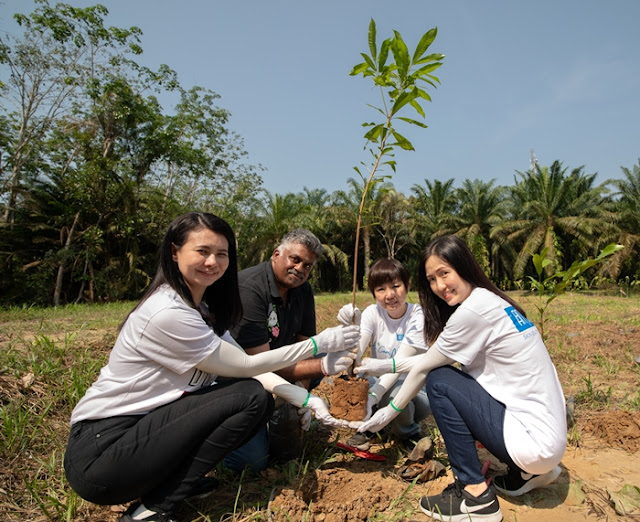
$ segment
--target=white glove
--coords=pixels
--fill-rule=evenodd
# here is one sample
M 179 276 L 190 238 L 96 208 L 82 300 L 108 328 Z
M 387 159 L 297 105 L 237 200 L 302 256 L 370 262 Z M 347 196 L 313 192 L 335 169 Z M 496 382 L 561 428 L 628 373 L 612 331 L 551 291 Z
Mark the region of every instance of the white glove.
M 356 307 L 354 308 L 352 304 L 347 304 L 342 307 L 337 314 L 337 318 L 340 323 L 344 326 L 356 325 L 360 325 L 361 321 L 361 311 Z
M 356 354 L 350 351 L 341 351 L 339 352 L 329 353 L 321 359 L 321 366 L 322 370 L 325 375 L 335 375 L 345 371 L 352 366 L 353 362 L 356 358 Z
M 304 408 L 301 408 L 296 411 L 300 417 L 300 421 L 302 431 L 308 431 L 310 427 L 311 421 L 311 412 L 308 407 Z
M 313 412 L 314 416 L 324 424 L 329 426 L 340 427 L 344 427 L 348 426 L 348 421 L 337 419 L 330 415 L 328 405 L 324 400 L 317 396 L 311 395 L 307 402 L 307 407 Z
M 379 431 L 399 415 L 400 412 L 394 409 L 390 404 L 378 410 L 368 421 L 361 424 L 357 431 L 361 433 L 367 431 L 375 433 Z
M 367 358 L 363 358 L 360 366 L 354 367 L 354 373 L 360 376 L 379 376 L 390 373 L 393 373 L 393 361 L 391 358 L 387 359 Z
M 323 352 L 327 353 L 353 349 L 357 346 L 360 336 L 360 328 L 355 324 L 350 326 L 341 326 L 328 328 L 311 338 L 315 340 L 318 348 L 318 352 Z
M 378 399 L 373 395 L 372 394 L 368 394 L 367 405 L 366 415 L 363 420 L 364 421 L 365 421 L 369 420 L 371 416 L 373 411 L 373 407 L 378 403 Z

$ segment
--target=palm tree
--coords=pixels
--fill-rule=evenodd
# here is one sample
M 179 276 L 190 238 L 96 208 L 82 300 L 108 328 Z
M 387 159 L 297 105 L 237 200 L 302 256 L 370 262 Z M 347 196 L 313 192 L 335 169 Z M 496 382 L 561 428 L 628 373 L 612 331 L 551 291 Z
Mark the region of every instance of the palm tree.
M 500 187 L 493 187 L 495 180 L 487 182 L 480 180 L 467 180 L 463 182 L 462 187 L 454 191 L 459 207 L 459 212 L 447 220 L 445 230 L 464 239 L 471 249 L 483 269 L 488 273 L 492 267 L 490 252 L 491 252 L 490 233 L 492 228 L 502 223 L 505 215 L 505 205 L 504 190 Z
M 516 252 L 512 277 L 517 280 L 523 276 L 530 257 L 544 248 L 548 248 L 548 257 L 554 261 L 557 268 L 561 267 L 563 258 L 571 255 L 590 254 L 597 242 L 595 240 L 606 227 L 606 223 L 599 216 L 603 208 L 603 195 L 606 191 L 604 186 L 594 186 L 596 174 L 583 174 L 583 166 L 574 169 L 568 174 L 562 163 L 556 160 L 549 168 L 536 165 L 535 169 L 524 172 L 516 171 L 521 179 L 511 189 L 512 219 L 497 225 L 492 229 L 491 238 L 497 241 L 499 245 L 511 248 Z M 546 269 L 549 276 L 554 267 L 550 264 Z
M 615 238 L 608 237 L 603 241 L 608 242 L 614 241 L 618 244 L 622 244 L 625 248 L 613 254 L 602 266 L 600 272 L 608 274 L 614 279 L 618 277 L 626 264 L 632 264 L 637 268 L 637 254 L 640 249 L 640 158 L 637 165 L 634 165 L 632 170 L 621 166 L 621 169 L 624 175 L 624 179 L 610 180 L 609 184 L 614 186 L 617 191 L 612 194 L 613 201 L 611 214 L 612 220 L 616 225 Z
M 360 206 L 366 183 L 365 179 L 357 180 L 354 178 L 348 178 L 346 183 L 350 186 L 348 191 L 336 191 L 334 195 L 333 217 L 345 228 L 353 226 L 355 241 L 355 230 Z M 382 189 L 378 183 L 375 182 L 370 185 L 366 195 L 364 210 L 362 217 L 361 230 L 363 253 L 364 280 L 367 280 L 371 263 L 371 234 L 372 226 L 376 219 L 372 211 L 372 202 L 378 197 Z M 359 244 L 354 246 L 359 249 Z
M 425 244 L 442 229 L 444 223 L 448 222 L 457 210 L 457 203 L 453 186 L 454 179 L 452 178 L 444 182 L 437 180 L 431 181 L 427 179 L 424 180 L 425 185 L 414 184 L 411 189 L 413 193 L 411 204 L 417 229 L 417 244 Z

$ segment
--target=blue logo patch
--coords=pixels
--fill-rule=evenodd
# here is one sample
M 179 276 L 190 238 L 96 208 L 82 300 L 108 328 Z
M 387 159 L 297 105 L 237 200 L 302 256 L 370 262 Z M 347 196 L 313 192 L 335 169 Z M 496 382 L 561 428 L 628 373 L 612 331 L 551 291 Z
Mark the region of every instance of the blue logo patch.
M 531 321 L 521 314 L 514 306 L 505 308 L 505 311 L 509 317 L 512 321 L 517 330 L 521 332 L 533 327 L 534 325 Z

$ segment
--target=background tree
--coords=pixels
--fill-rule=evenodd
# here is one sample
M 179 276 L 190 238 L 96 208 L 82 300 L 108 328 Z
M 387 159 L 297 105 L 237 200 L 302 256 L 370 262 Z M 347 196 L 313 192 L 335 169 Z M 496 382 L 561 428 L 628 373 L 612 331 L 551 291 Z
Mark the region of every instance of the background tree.
M 411 205 L 418 232 L 417 241 L 424 247 L 440 231 L 444 229 L 456 212 L 458 207 L 453 178 L 444 181 L 424 179 L 424 185 L 414 184 L 411 188 L 413 195 L 411 199 Z
M 605 224 L 597 216 L 603 202 L 604 186 L 594 186 L 595 174 L 587 175 L 583 173 L 584 167 L 575 168 L 568 174 L 561 162 L 556 160 L 549 168 L 536 165 L 536 169 L 523 172 L 516 171 L 521 178 L 511 189 L 512 219 L 493 227 L 491 237 L 501 245 L 508 244 L 512 246 L 516 255 L 513 266 L 513 277 L 517 279 L 522 278 L 529 259 L 544 248 L 548 248 L 548 257 L 555 265 L 561 268 L 565 253 L 570 257 L 568 249 L 573 247 L 575 253 L 588 254 L 595 243 L 594 239 Z M 570 237 L 573 244 L 563 241 Z
M 395 190 L 391 184 L 386 185 L 375 202 L 375 212 L 377 219 L 375 229 L 381 237 L 384 243 L 387 258 L 395 258 L 400 251 L 404 248 L 415 243 L 415 236 L 416 228 L 411 214 L 409 201 L 407 197 Z
M 504 192 L 501 187 L 493 187 L 495 180 L 487 182 L 478 179 L 472 180 L 467 179 L 455 193 L 458 206 L 458 212 L 447 220 L 443 220 L 444 230 L 462 237 L 469 246 L 480 265 L 486 273 L 490 273 L 492 268 L 491 255 L 492 250 L 490 236 L 491 230 L 503 221 L 505 213 Z
M 2 109 L 13 128 L 7 149 L 8 153 L 5 162 L 8 168 L 3 172 L 1 197 L 3 202 L 2 223 L 14 223 L 14 214 L 23 178 L 29 172 L 28 163 L 38 161 L 39 147 L 59 115 L 69 109 L 83 87 L 93 76 L 109 63 L 110 59 L 128 52 L 135 54 L 140 53 L 139 40 L 140 30 L 134 27 L 129 29 L 105 28 L 103 21 L 108 11 L 101 5 L 78 9 L 62 2 L 51 7 L 47 0 L 34 0 L 38 8 L 30 15 L 15 14 L 15 19 L 24 30 L 22 37 L 14 41 L 9 35 L 6 40 L 0 38 L 0 63 L 10 72 L 4 86 Z
M 640 160 L 631 168 L 621 167 L 624 177 L 620 179 L 612 179 L 607 182 L 613 186 L 615 191 L 612 195 L 612 204 L 608 205 L 604 213 L 615 225 L 615 229 L 602 240 L 607 241 L 613 240 L 624 247 L 616 252 L 603 263 L 601 272 L 615 279 L 622 275 L 633 280 L 638 278 L 640 274 L 638 259 L 638 253 L 640 249 Z

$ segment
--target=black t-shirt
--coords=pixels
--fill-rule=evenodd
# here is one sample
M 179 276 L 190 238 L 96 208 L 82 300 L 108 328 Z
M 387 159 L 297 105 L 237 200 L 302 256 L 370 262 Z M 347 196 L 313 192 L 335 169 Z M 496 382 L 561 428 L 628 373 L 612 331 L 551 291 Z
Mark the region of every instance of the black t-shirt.
M 309 338 L 316 334 L 315 303 L 311 285 L 307 282 L 296 288 L 288 289 L 286 307 L 279 293 L 270 260 L 254 266 L 240 271 L 238 275 L 240 294 L 244 311 L 241 321 L 231 332 L 235 340 L 245 349 L 261 345 L 268 342 L 271 349 L 295 343 L 298 334 Z

